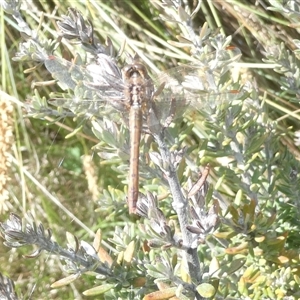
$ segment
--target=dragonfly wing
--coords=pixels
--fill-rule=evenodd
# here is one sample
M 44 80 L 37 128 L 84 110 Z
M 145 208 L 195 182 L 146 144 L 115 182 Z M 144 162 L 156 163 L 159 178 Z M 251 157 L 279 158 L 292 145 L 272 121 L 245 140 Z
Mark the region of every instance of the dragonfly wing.
M 75 64 L 58 57 L 52 56 L 44 62 L 47 69 L 60 84 L 63 89 L 69 89 L 73 91 L 73 93 L 65 93 L 52 95 L 51 104 L 65 108 L 71 111 L 76 115 L 86 114 L 96 116 L 103 115 L 107 111 L 106 107 L 110 105 L 119 110 L 124 110 L 124 83 L 119 69 L 103 69 L 99 64 L 90 64 L 86 66 Z
M 113 71 L 101 68 L 101 65 L 95 64 L 90 64 L 86 66 L 87 70 L 88 77 L 87 75 L 84 81 L 84 85 L 89 88 L 95 92 L 100 101 L 106 100 L 107 102 L 118 110 L 121 111 L 125 110 L 124 93 L 126 87 L 118 68 Z
M 183 65 L 169 70 L 165 73 L 161 74 L 154 80 L 158 86 L 165 83 L 165 88 L 162 94 L 165 98 L 169 98 L 167 101 L 175 99 L 177 104 L 175 105 L 182 107 L 187 106 L 191 106 L 197 109 L 204 109 L 208 111 L 215 108 L 220 102 L 229 101 L 238 96 L 239 98 L 240 94 L 235 91 L 233 94 L 231 87 L 224 88 L 223 84 L 230 75 L 228 71 L 232 64 L 240 58 L 241 54 L 240 50 L 235 47 L 226 46 L 228 41 L 223 41 L 221 36 L 219 36 L 218 46 L 214 52 L 208 53 L 197 54 L 198 59 L 195 63 L 188 65 Z M 179 105 L 180 103 L 184 103 L 184 105 Z
M 157 111 L 157 117 L 163 124 L 163 120 L 171 117 L 172 118 L 180 117 L 186 109 L 206 110 L 208 113 L 221 103 L 232 100 L 240 95 L 239 94 L 229 89 L 221 90 L 220 83 L 221 74 L 215 71 L 213 72 L 208 68 L 193 66 L 181 66 L 169 70 L 168 72 L 160 74 L 157 78 L 153 79 L 156 87 L 165 86 L 160 93 L 154 93 L 154 106 Z
M 75 65 L 74 64 L 72 68 L 72 64 L 58 57 L 50 56 L 46 61 L 45 59 L 44 64 L 47 69 L 51 74 L 53 78 L 57 80 L 63 90 L 69 89 L 74 90 L 76 86 L 76 77 L 79 78 L 83 79 L 83 75 L 79 67 Z
M 95 63 L 88 64 L 86 67 L 87 74 L 89 74 L 90 80 L 89 84 L 94 85 L 92 86 L 97 86 L 98 90 L 115 90 L 121 92 L 124 90 L 124 83 L 121 71 L 112 58 L 104 54 L 98 54 Z

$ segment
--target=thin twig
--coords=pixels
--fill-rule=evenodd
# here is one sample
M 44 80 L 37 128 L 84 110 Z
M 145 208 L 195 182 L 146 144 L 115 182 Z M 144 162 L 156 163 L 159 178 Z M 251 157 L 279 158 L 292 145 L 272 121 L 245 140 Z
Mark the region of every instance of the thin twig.
M 184 250 L 184 255 L 188 265 L 188 270 L 191 277 L 197 282 L 201 282 L 201 277 L 200 264 L 197 252 L 197 248 L 191 248 L 192 240 L 192 234 L 187 230 L 188 222 L 188 201 L 182 193 L 180 183 L 174 165 L 171 161 L 171 156 L 170 152 L 165 143 L 163 137 L 163 133 L 159 134 L 154 134 L 154 137 L 158 145 L 162 159 L 165 163 L 164 167 L 170 189 L 173 199 L 172 205 L 177 214 L 181 230 Z

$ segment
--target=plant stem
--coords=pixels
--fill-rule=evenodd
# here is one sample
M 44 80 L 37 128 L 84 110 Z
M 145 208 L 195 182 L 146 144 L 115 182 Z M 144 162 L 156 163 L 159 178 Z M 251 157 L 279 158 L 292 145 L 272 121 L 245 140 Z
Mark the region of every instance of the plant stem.
M 172 205 L 177 214 L 181 230 L 183 243 L 183 255 L 186 260 L 188 267 L 188 272 L 192 279 L 199 283 L 201 282 L 201 278 L 200 265 L 199 258 L 197 252 L 197 248 L 192 248 L 192 234 L 187 230 L 188 220 L 188 215 L 189 211 L 188 200 L 184 196 L 181 190 L 181 188 L 174 164 L 171 160 L 171 154 L 164 141 L 164 136 L 163 132 L 159 134 L 154 134 L 154 137 L 158 145 L 160 151 L 161 157 L 164 163 L 164 170 L 170 189 L 173 199 Z

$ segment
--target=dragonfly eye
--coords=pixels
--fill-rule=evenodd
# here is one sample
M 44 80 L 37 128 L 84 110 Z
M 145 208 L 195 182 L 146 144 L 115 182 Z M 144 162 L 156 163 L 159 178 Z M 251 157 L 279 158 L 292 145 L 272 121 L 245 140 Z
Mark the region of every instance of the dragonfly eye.
M 146 67 L 143 65 L 139 63 L 134 63 L 136 64 L 130 64 L 126 66 L 122 69 L 123 74 L 123 78 L 128 79 L 134 77 L 141 77 L 145 79 L 149 79 L 148 73 Z
M 131 68 L 132 70 L 132 65 L 131 64 L 129 65 L 125 65 L 127 66 L 123 67 L 122 71 L 124 74 L 128 73 Z
M 133 75 L 133 74 L 137 72 L 134 68 L 134 66 L 130 64 L 130 65 L 125 66 L 122 70 L 123 79 L 127 80 L 131 78 Z
M 149 78 L 147 69 L 146 68 L 143 64 L 142 64 L 136 63 L 138 64 L 134 64 L 133 68 L 144 78 L 147 79 Z

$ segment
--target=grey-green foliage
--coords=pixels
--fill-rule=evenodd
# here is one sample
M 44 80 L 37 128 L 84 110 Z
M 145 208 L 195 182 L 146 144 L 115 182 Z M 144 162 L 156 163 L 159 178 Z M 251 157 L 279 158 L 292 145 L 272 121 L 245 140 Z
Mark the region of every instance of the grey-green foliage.
M 106 299 L 127 298 L 138 299 L 166 284 L 165 290 L 176 295 L 179 299 L 192 298 L 240 299 L 249 296 L 252 300 L 258 295 L 266 298 L 275 293 L 276 289 L 288 290 L 291 295 L 296 294 L 300 289 L 290 282 L 299 280 L 290 270 L 279 264 L 272 268 L 261 264 L 260 258 L 266 261 L 277 261 L 281 257 L 283 246 L 279 245 L 275 229 L 280 233 L 287 228 L 280 222 L 275 223 L 274 211 L 282 202 L 297 205 L 299 192 L 298 177 L 299 163 L 283 150 L 279 142 L 281 135 L 276 123 L 269 119 L 263 103 L 250 83 L 233 82 L 228 71 L 240 56 L 239 50 L 230 46 L 231 39 L 220 34 L 212 35 L 205 24 L 199 34 L 194 32 L 192 18 L 196 12 L 190 12 L 175 1 L 162 1 L 160 8 L 164 10 L 166 20 L 180 24 L 183 33 L 173 45 L 189 47 L 194 65 L 177 68 L 161 77 L 162 89 L 158 94 L 167 97 L 174 94 L 179 99 L 186 101 L 179 110 L 184 109 L 190 104 L 199 109 L 199 114 L 193 121 L 189 115 L 185 121 L 194 123 L 193 133 L 198 144 L 194 146 L 191 138 L 183 139 L 182 124 L 172 117 L 179 105 L 169 103 L 166 123 L 155 104 L 143 129 L 153 137 L 154 148 L 142 143 L 145 152 L 150 151 L 151 164 L 141 166 L 145 182 L 150 179 L 158 179 L 163 189 L 171 192 L 164 204 L 159 203 L 155 194 L 149 192 L 139 197 L 138 210 L 144 221 L 139 230 L 134 225 L 123 228 L 116 227 L 114 237 L 110 240 L 112 252 L 109 256 L 115 263 L 103 262 L 94 247 L 85 242 L 79 242 L 74 236 L 72 246 L 66 249 L 51 241 L 51 234 L 45 235 L 44 226 L 33 223 L 22 228 L 20 218 L 15 215 L 8 221 L 2 223 L 2 232 L 8 246 L 13 247 L 29 244 L 38 246 L 37 254 L 43 250 L 62 256 L 66 262 L 66 269 L 77 276 L 67 278 L 61 284 L 69 283 L 85 272 L 98 279 L 95 289 L 85 293 L 105 294 Z M 58 24 L 65 39 L 77 39 L 84 50 L 93 55 L 89 66 L 91 71 L 97 65 L 103 66 L 92 74 L 87 71 L 85 58 L 80 57 L 71 63 L 61 59 L 55 41 L 41 41 L 35 33 L 26 27 L 25 42 L 21 43 L 16 59 L 20 61 L 25 59 L 44 64 L 53 77 L 64 91 L 51 95 L 51 101 L 47 101 L 36 93 L 28 111 L 36 117 L 53 116 L 61 117 L 72 116 L 80 121 L 79 130 L 85 121 L 90 121 L 95 136 L 103 141 L 99 146 L 101 158 L 112 159 L 119 158 L 121 162 L 119 170 L 125 171 L 129 151 L 127 117 L 121 113 L 123 104 L 119 101 L 124 89 L 120 65 L 109 39 L 104 46 L 95 38 L 92 23 L 85 21 L 80 13 L 73 9 Z M 268 60 L 281 65 L 278 69 L 284 76 L 285 87 L 297 94 L 299 77 L 298 60 L 282 46 L 277 55 L 269 53 Z M 204 181 L 193 195 L 189 195 L 190 188 L 198 179 L 200 166 L 210 162 L 212 184 Z M 268 276 L 277 278 L 279 268 L 285 274 L 284 283 L 277 281 L 270 285 Z M 21 18 L 17 10 L 7 9 L 8 13 L 12 13 L 20 24 Z M 106 103 L 94 100 L 113 98 L 112 105 L 107 107 Z M 113 203 L 109 200 L 99 205 L 111 207 Z M 49 107 L 48 102 L 58 106 L 57 110 Z M 184 169 L 179 180 L 180 167 Z M 168 85 L 169 79 L 176 83 Z M 255 281 L 258 272 L 261 278 Z M 167 128 L 173 120 L 172 128 Z M 32 234 L 30 239 L 26 230 Z

